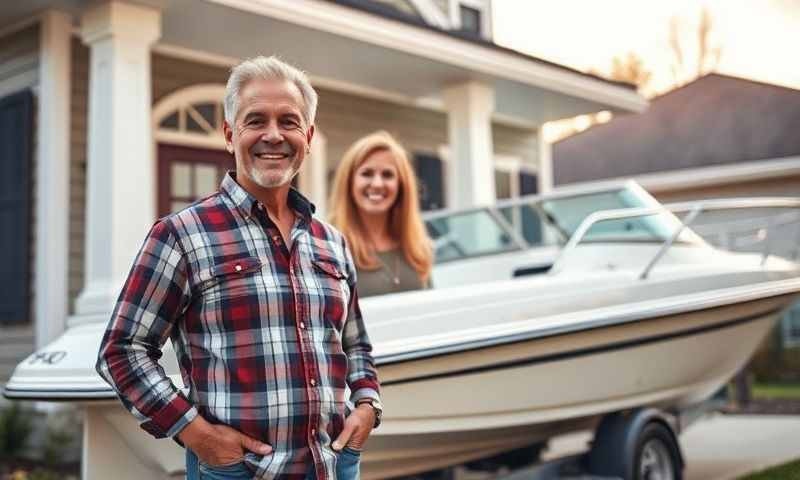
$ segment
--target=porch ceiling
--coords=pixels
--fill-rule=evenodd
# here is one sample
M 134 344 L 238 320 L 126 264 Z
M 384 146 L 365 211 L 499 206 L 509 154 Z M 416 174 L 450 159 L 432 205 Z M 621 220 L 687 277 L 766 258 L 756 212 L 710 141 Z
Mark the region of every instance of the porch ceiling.
M 243 58 L 260 54 L 275 54 L 309 72 L 313 77 L 408 98 L 413 101 L 441 102 L 442 88 L 471 80 L 487 83 L 495 87 L 496 113 L 535 125 L 548 121 L 601 110 L 639 110 L 647 104 L 632 90 L 550 66 L 556 76 L 573 75 L 572 84 L 539 86 L 470 68 L 466 68 L 448 60 L 426 58 L 425 54 L 411 53 L 401 44 L 387 46 L 387 41 L 366 41 L 347 31 L 333 32 L 307 26 L 308 21 L 298 20 L 299 13 L 279 19 L 256 10 L 259 5 L 275 3 L 271 0 L 243 2 L 224 0 L 171 0 L 163 12 L 163 30 L 160 44 L 232 58 Z M 402 25 L 325 2 L 316 2 L 320 8 L 341 10 L 341 16 L 352 16 L 353 21 L 387 22 L 387 28 L 399 29 L 395 34 L 402 35 L 405 27 L 412 35 L 429 36 L 437 42 L 460 42 L 455 46 L 474 55 L 494 55 L 497 62 L 520 62 L 512 54 L 451 37 L 443 33 Z M 595 97 L 604 95 L 611 101 L 598 101 Z M 592 87 L 581 90 L 583 83 Z M 532 64 L 536 60 L 524 59 Z M 568 89 L 576 93 L 563 93 Z

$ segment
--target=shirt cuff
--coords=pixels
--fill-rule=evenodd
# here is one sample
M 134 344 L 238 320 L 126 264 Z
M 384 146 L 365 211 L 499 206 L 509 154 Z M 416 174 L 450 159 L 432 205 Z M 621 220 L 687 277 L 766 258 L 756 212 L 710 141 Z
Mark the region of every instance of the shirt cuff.
M 140 425 L 146 431 L 157 438 L 174 437 L 180 433 L 198 414 L 198 410 L 181 394 L 177 394 L 172 400 L 157 412 L 147 421 Z
M 370 388 L 362 388 L 355 391 L 351 394 L 350 400 L 353 405 L 357 404 L 359 400 L 367 398 L 375 400 L 380 402 L 380 397 L 378 391 Z

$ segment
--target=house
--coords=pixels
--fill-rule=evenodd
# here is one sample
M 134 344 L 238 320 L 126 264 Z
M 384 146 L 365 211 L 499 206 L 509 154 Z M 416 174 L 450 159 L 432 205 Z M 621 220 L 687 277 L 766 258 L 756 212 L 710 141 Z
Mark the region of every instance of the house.
M 597 126 L 553 144 L 554 185 L 575 184 L 624 177 L 634 178 L 664 203 L 709 198 L 768 196 L 800 196 L 800 90 L 719 74 L 710 74 L 652 100 L 650 106 L 645 112 L 617 116 L 608 123 Z M 800 378 L 800 304 L 787 313 L 764 349 L 757 357 L 765 376 L 775 380 Z M 795 220 L 773 233 L 771 247 L 796 258 L 800 241 L 800 221 Z M 767 240 L 762 240 L 752 248 L 763 249 Z
M 359 136 L 381 128 L 395 133 L 413 155 L 421 180 L 425 209 L 486 204 L 498 198 L 551 189 L 550 151 L 540 132 L 546 121 L 602 110 L 639 112 L 648 104 L 630 85 L 611 82 L 499 46 L 492 41 L 491 0 L 40 0 L 0 3 L 0 166 L 0 269 L 0 385 L 26 355 L 56 338 L 67 327 L 107 320 L 118 291 L 145 234 L 155 219 L 214 190 L 223 172 L 233 165 L 221 137 L 221 102 L 229 68 L 243 58 L 274 53 L 308 71 L 321 99 L 312 154 L 296 182 L 324 213 L 330 176 L 346 147 Z

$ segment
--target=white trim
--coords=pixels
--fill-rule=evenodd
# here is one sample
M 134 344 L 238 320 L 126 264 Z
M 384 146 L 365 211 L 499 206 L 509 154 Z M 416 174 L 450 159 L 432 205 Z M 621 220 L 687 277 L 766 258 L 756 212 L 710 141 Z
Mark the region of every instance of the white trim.
M 618 185 L 622 182 L 633 180 L 652 193 L 658 193 L 704 187 L 785 177 L 795 175 L 800 175 L 800 155 L 782 158 L 747 162 L 731 165 L 700 167 L 696 168 L 676 170 L 668 172 L 644 174 L 635 176 L 620 177 L 562 184 L 557 185 L 558 190 L 566 189 L 601 188 L 606 185 Z
M 37 87 L 39 77 L 39 73 L 37 69 L 33 69 L 19 74 L 0 81 L 0 98 L 18 92 L 27 88 Z
M 431 0 L 409 0 L 410 2 L 416 9 L 427 23 L 436 27 L 447 30 L 452 29 L 452 24 L 448 16 L 443 13 Z
M 783 177 L 789 175 L 800 175 L 800 156 L 748 162 L 731 165 L 703 167 L 677 170 L 671 172 L 647 174 L 633 177 L 634 179 L 650 192 L 662 192 L 728 184 Z
M 340 93 L 344 93 L 403 106 L 423 109 L 440 113 L 446 113 L 444 102 L 440 99 L 427 97 L 416 98 L 352 83 L 320 76 L 308 75 L 313 86 L 326 89 Z M 171 57 L 220 67 L 229 68 L 241 62 L 238 58 L 219 55 L 164 43 L 160 43 L 153 48 L 154 53 Z M 495 124 L 521 128 L 538 128 L 538 124 L 526 119 L 494 112 L 491 119 Z
M 163 130 L 154 130 L 154 137 L 156 144 L 163 143 L 199 148 L 219 150 L 226 150 L 226 146 L 223 135 L 219 135 L 219 137 L 207 136 L 190 132 L 182 132 Z
M 205 0 L 213 3 L 311 28 L 425 58 L 447 65 L 456 66 L 470 71 L 546 89 L 620 108 L 637 112 L 644 110 L 649 103 L 635 91 L 574 72 L 555 67 L 486 46 L 479 45 L 436 32 L 429 31 L 338 5 L 310 0 L 294 0 L 293 8 L 287 10 L 285 0 Z
M 52 10 L 43 13 L 41 17 L 40 35 L 39 92 L 38 97 L 36 189 L 36 242 L 35 246 L 34 323 L 37 349 L 49 344 L 64 331 L 68 314 L 69 207 L 70 185 L 70 117 L 71 65 L 70 61 L 72 18 L 69 14 Z

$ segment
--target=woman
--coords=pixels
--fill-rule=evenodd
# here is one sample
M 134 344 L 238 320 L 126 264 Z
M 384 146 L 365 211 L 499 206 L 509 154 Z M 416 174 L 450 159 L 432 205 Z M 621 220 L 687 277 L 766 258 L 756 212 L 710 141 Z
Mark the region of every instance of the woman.
M 362 138 L 354 143 L 345 154 L 336 174 L 331 201 L 331 221 L 345 236 L 356 263 L 358 279 L 359 297 L 406 291 L 429 287 L 433 256 L 430 242 L 421 219 L 418 204 L 417 181 L 405 151 L 389 133 L 380 131 Z

